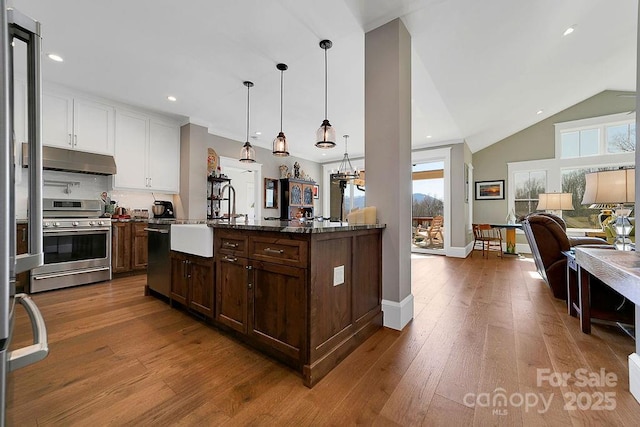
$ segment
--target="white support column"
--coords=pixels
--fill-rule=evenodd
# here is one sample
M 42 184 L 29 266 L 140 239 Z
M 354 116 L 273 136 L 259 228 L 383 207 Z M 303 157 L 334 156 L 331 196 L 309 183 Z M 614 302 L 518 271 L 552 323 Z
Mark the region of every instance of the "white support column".
M 412 191 L 411 170 L 411 41 L 409 33 L 399 18 L 365 34 L 365 140 L 366 196 L 368 205 L 377 207 L 379 221 L 387 226 L 383 233 L 383 305 L 385 326 L 400 330 L 413 318 L 413 297 L 411 293 L 411 265 L 410 258 L 411 236 L 411 195 Z

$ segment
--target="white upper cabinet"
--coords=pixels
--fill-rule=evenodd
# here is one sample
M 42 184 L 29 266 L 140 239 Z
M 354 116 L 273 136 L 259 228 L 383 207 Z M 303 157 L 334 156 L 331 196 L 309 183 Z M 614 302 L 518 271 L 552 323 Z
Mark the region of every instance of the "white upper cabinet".
M 179 193 L 179 170 L 180 164 L 179 126 L 176 122 L 165 121 L 140 113 L 122 109 L 117 109 L 116 116 L 116 133 L 115 154 L 117 173 L 113 178 L 113 189 L 129 189 L 153 191 L 167 193 Z
M 157 121 L 151 119 L 150 124 L 149 155 L 149 166 L 148 168 L 151 188 L 155 190 L 175 193 L 179 193 L 180 165 L 180 129 L 176 124 Z
M 43 115 L 42 126 L 43 144 L 45 145 L 110 155 L 114 155 L 115 110 L 113 106 L 100 102 L 57 91 L 43 91 L 42 106 Z
M 146 189 L 146 168 L 145 166 L 147 154 L 148 124 L 149 121 L 147 117 L 130 111 L 118 109 L 116 113 L 116 133 L 115 156 L 117 173 L 113 178 L 114 188 Z

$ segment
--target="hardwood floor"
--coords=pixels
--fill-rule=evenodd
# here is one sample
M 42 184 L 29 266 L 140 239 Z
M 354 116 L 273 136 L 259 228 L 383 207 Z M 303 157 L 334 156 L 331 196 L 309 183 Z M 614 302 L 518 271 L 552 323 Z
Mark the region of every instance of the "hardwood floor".
M 300 375 L 157 299 L 143 296 L 144 275 L 128 277 L 105 283 L 33 295 L 47 322 L 51 354 L 43 361 L 10 374 L 8 389 L 8 425 L 302 425 L 536 425 L 638 425 L 640 406 L 628 391 L 627 355 L 635 350 L 633 341 L 616 328 L 596 324 L 591 335 L 581 334 L 578 320 L 567 315 L 564 303 L 553 298 L 546 284 L 538 277 L 532 259 L 474 257 L 461 259 L 432 256 L 413 256 L 412 266 L 415 319 L 401 332 L 382 328 L 312 389 L 304 388 Z M 617 377 L 616 385 L 582 384 L 579 369 L 600 374 L 601 370 Z M 29 325 L 22 311 L 17 321 L 13 347 L 29 343 Z M 563 386 L 538 378 L 545 372 L 572 375 Z M 493 398 L 503 393 L 509 401 L 501 407 Z M 592 404 L 615 409 L 591 410 Z M 564 409 L 567 404 L 577 410 Z

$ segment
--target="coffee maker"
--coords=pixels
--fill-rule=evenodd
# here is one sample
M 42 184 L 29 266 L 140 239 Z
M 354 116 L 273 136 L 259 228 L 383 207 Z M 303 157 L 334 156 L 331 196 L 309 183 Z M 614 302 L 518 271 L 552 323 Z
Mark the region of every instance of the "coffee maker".
M 153 211 L 155 218 L 175 218 L 173 205 L 172 202 L 166 201 L 155 201 Z

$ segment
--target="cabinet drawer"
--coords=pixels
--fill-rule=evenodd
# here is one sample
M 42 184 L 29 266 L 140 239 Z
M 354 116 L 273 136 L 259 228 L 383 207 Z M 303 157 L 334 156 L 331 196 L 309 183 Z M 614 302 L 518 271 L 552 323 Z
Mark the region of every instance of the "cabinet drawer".
M 216 244 L 216 250 L 217 250 L 224 254 L 231 254 L 236 256 L 247 257 L 247 238 L 236 233 L 230 234 L 216 230 L 214 233 Z
M 286 239 L 270 238 L 252 237 L 249 242 L 249 257 L 253 259 L 275 262 L 283 264 L 306 267 L 307 253 L 307 243 L 304 241 Z

